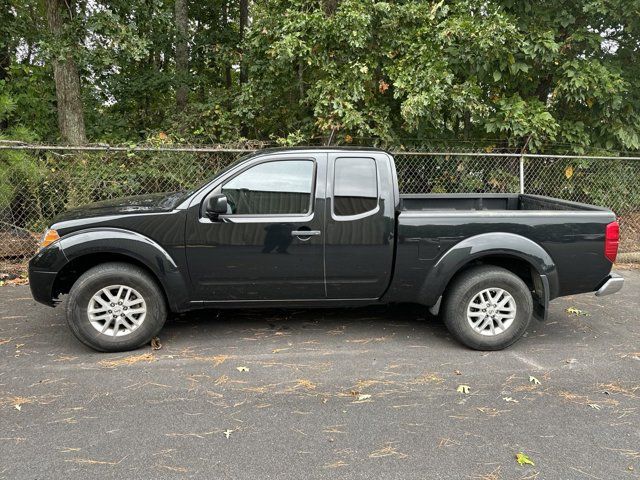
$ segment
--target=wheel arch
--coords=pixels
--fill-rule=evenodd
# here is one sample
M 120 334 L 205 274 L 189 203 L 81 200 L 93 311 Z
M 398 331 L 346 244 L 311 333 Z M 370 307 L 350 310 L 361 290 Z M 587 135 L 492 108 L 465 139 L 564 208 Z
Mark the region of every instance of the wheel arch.
M 189 291 L 187 282 L 173 258 L 158 244 L 149 238 L 135 232 L 119 229 L 91 229 L 64 236 L 60 241 L 60 246 L 68 262 L 57 273 L 53 286 L 53 296 L 68 293 L 71 287 L 80 276 L 95 265 L 111 262 L 123 262 L 135 265 L 146 271 L 158 284 L 167 302 L 168 307 L 173 311 L 184 311 L 189 300 Z
M 420 297 L 425 299 L 428 305 L 437 305 L 446 293 L 448 288 L 460 274 L 476 265 L 493 265 L 505 268 L 520 277 L 536 294 L 536 316 L 542 319 L 546 318 L 546 314 L 548 302 L 557 296 L 559 290 L 557 269 L 551 257 L 540 245 L 525 237 L 515 234 L 494 232 L 470 237 L 457 244 L 441 256 L 428 275 L 421 288 Z

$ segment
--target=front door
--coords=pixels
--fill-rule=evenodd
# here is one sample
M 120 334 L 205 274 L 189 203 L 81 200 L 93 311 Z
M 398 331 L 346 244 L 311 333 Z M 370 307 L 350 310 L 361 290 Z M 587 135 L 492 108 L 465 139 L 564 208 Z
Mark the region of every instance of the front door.
M 323 258 L 324 196 L 326 173 L 326 154 L 302 157 L 289 154 L 278 156 L 271 155 L 255 159 L 243 170 L 215 185 L 200 205 L 191 206 L 187 227 L 187 257 L 191 278 L 200 300 L 234 302 L 278 300 L 326 299 Z M 225 194 L 229 205 L 227 214 L 211 220 L 204 213 L 203 205 L 208 197 L 215 194 Z

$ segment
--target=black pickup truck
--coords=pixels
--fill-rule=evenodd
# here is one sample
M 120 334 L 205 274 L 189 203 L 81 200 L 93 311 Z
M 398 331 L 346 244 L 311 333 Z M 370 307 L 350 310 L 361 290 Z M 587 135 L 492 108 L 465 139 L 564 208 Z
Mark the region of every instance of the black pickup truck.
M 37 301 L 53 307 L 63 294 L 68 294 L 66 317 L 70 328 L 79 340 L 98 351 L 117 351 L 138 348 L 159 333 L 168 314 L 201 308 L 358 306 L 371 304 L 418 303 L 441 315 L 452 336 L 471 348 L 486 350 L 504 349 L 521 337 L 534 316 L 544 320 L 550 299 L 589 291 L 601 296 L 621 290 L 624 279 L 610 272 L 618 250 L 619 230 L 615 215 L 607 209 L 540 196 L 520 194 L 400 194 L 392 155 L 377 149 L 268 149 L 245 157 L 194 190 L 98 202 L 66 213 L 45 233 L 40 250 L 29 263 L 31 292 Z

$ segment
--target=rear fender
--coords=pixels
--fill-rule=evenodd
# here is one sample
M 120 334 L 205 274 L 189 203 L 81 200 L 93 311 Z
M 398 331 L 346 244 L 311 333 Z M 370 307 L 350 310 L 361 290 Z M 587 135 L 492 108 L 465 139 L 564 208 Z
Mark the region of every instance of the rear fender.
M 499 256 L 512 257 L 523 260 L 529 264 L 539 277 L 539 283 L 534 279 L 536 290 L 541 289 L 539 302 L 543 312 L 538 311 L 537 316 L 545 318 L 548 301 L 558 296 L 559 287 L 558 276 L 555 264 L 550 256 L 540 245 L 525 237 L 516 234 L 492 232 L 467 238 L 454 246 L 441 256 L 427 276 L 420 290 L 420 298 L 426 305 L 435 305 L 443 294 L 454 275 L 470 263 L 488 256 Z

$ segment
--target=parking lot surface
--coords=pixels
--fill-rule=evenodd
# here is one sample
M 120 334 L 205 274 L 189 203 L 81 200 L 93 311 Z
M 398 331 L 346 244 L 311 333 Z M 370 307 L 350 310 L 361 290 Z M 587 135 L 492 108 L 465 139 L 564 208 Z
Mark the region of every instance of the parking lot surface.
M 171 318 L 160 335 L 161 348 L 114 354 L 95 353 L 77 342 L 66 327 L 63 308 L 52 309 L 34 303 L 26 286 L 0 287 L 0 478 L 15 479 L 69 478 L 313 479 L 317 478 L 410 479 L 451 478 L 503 479 L 640 479 L 640 270 L 627 270 L 625 290 L 608 298 L 585 295 L 555 300 L 547 323 L 533 321 L 524 339 L 503 352 L 470 351 L 454 342 L 440 322 L 414 306 L 346 310 L 272 311 L 205 311 Z M 520 465 L 515 458 L 520 452 L 535 464 Z

